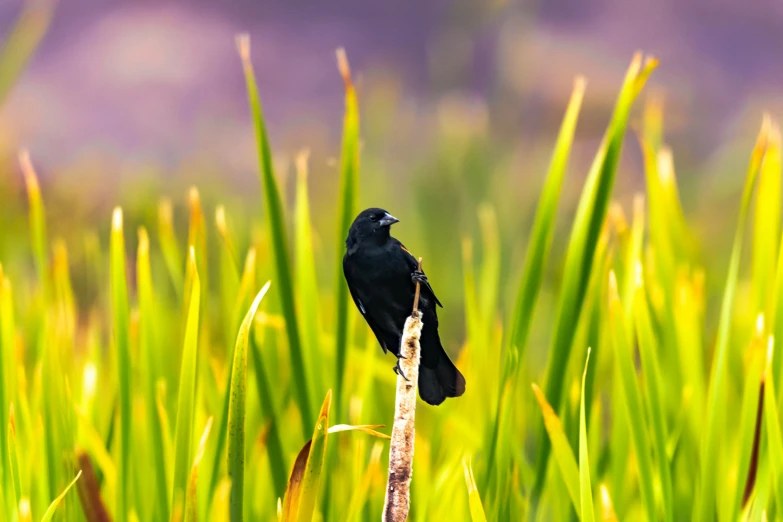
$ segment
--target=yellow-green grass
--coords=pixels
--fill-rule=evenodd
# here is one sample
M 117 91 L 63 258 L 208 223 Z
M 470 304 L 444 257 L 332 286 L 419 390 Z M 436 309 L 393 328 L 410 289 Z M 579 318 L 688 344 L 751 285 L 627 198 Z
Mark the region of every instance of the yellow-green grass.
M 345 232 L 358 208 L 372 204 L 361 199 L 359 102 L 343 52 L 337 56 L 346 91 L 338 198 L 318 218 L 337 222 L 333 248 L 324 250 L 315 224 L 306 151 L 299 155 L 292 198 L 278 178 L 246 36 L 238 40 L 258 154 L 259 188 L 255 215 L 248 221 L 230 206 L 204 202 L 194 187 L 185 201 L 149 193 L 151 211 L 141 216 L 117 209 L 98 228 L 84 222 L 84 245 L 51 238 L 45 185 L 36 178 L 34 156 L 19 154 L 28 207 L 11 221 L 0 260 L 0 512 L 5 520 L 99 520 L 104 511 L 114 520 L 378 520 L 383 505 L 389 424 L 392 420 L 394 380 L 391 364 L 349 301 L 340 266 Z M 781 137 L 774 122 L 765 118 L 734 210 L 736 230 L 726 272 L 705 274 L 677 187 L 672 154 L 664 139 L 661 102 L 651 97 L 641 111 L 637 100 L 657 61 L 634 56 L 608 127 L 587 176 L 575 214 L 567 220 L 560 194 L 572 175 L 567 168 L 583 100 L 590 99 L 589 81 L 577 79 L 553 148 L 529 234 L 516 238 L 503 234 L 499 208 L 491 199 L 474 206 L 468 229 L 450 228 L 451 244 L 462 245 L 461 286 L 442 290 L 464 302 L 464 342 L 452 352 L 468 383 L 465 396 L 418 410 L 410 519 L 424 520 L 698 520 L 775 519 L 783 508 L 783 440 L 779 419 L 781 367 L 774 340 L 783 336 L 783 246 L 780 222 Z M 630 117 L 637 114 L 646 188 L 627 209 L 615 202 L 614 186 Z M 69 254 L 77 251 L 100 283 L 97 298 L 87 307 L 77 299 Z M 508 278 L 503 269 L 504 255 L 519 243 L 525 262 Z M 439 273 L 454 268 L 430 262 L 428 272 L 438 288 Z M 562 276 L 551 247 L 566 245 Z M 715 322 L 706 318 L 711 299 L 723 303 Z M 453 313 L 441 326 L 454 339 Z M 186 215 L 187 230 L 177 226 L 177 216 Z M 532 361 L 546 355 L 546 370 Z M 420 228 L 412 215 L 406 230 Z M 723 290 L 704 282 L 723 280 Z

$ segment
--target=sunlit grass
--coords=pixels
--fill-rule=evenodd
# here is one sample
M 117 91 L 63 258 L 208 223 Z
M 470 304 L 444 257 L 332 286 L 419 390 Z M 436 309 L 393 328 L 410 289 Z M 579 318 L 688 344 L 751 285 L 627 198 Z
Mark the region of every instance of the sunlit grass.
M 391 365 L 349 301 L 340 266 L 345 233 L 356 211 L 374 203 L 361 200 L 359 102 L 344 52 L 337 55 L 346 96 L 339 186 L 326 219 L 336 223 L 335 255 L 324 256 L 314 222 L 307 152 L 298 155 L 292 198 L 277 178 L 247 37 L 237 39 L 258 153 L 259 187 L 255 216 L 244 222 L 231 206 L 204 202 L 196 186 L 183 195 L 149 194 L 152 222 L 116 208 L 99 227 L 84 222 L 85 244 L 73 245 L 50 233 L 45 184 L 38 183 L 34 157 L 22 151 L 17 171 L 27 190 L 26 210 L 8 226 L 27 228 L 10 256 L 0 259 L 0 510 L 4 520 L 149 520 L 378 520 L 383 504 L 395 378 Z M 606 131 L 587 176 L 574 217 L 563 224 L 561 198 L 582 102 L 589 97 L 589 82 L 577 77 L 556 139 L 533 222 L 516 279 L 502 278 L 503 252 L 510 251 L 496 204 L 489 200 L 472 210 L 477 237 L 458 229 L 442 230 L 440 239 L 462 247 L 462 287 L 445 289 L 465 304 L 465 337 L 456 359 L 468 382 L 466 394 L 441 406 L 417 408 L 411 520 L 681 520 L 774 519 L 783 507 L 783 441 L 779 416 L 783 367 L 774 342 L 783 335 L 783 241 L 781 237 L 781 137 L 775 122 L 765 117 L 736 203 L 734 241 L 725 273 L 705 274 L 677 188 L 674 157 L 665 140 L 660 100 L 651 97 L 640 111 L 637 100 L 657 61 L 636 55 L 631 62 Z M 630 121 L 637 112 L 646 189 L 625 209 L 613 193 L 621 153 Z M 99 296 L 89 308 L 77 303 L 68 253 L 85 249 L 85 264 L 99 283 Z M 566 245 L 562 278 L 552 285 L 554 243 Z M 426 271 L 437 284 L 439 272 L 454 268 L 431 263 Z M 707 302 L 721 301 L 720 315 L 709 321 Z M 544 352 L 549 359 L 545 372 L 530 361 Z M 177 226 L 175 215 L 186 215 L 187 230 Z M 406 230 L 423 228 L 412 215 Z M 548 333 L 533 345 L 532 331 Z M 460 330 L 442 320 L 442 332 Z

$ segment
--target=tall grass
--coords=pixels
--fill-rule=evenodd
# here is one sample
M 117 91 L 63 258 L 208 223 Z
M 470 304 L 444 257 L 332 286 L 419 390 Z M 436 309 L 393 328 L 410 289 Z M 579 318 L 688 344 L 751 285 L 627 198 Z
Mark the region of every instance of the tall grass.
M 357 209 L 375 204 L 360 198 L 358 97 L 343 54 L 339 63 L 346 91 L 340 182 L 332 207 L 337 253 L 324 256 L 312 221 L 306 153 L 299 158 L 293 199 L 275 174 L 270 139 L 253 70 L 249 38 L 238 40 L 257 146 L 260 190 L 256 215 L 248 222 L 228 206 L 203 204 L 195 187 L 187 195 L 150 195 L 157 208 L 157 224 L 118 208 L 98 226 L 82 224 L 90 238 L 86 267 L 100 283 L 97 298 L 88 304 L 76 302 L 69 253 L 83 248 L 50 235 L 46 188 L 35 175 L 35 157 L 23 153 L 17 173 L 27 186 L 27 210 L 1 229 L 24 223 L 29 232 L 0 258 L 0 512 L 5 520 L 149 520 L 374 520 L 383 508 L 388 433 L 393 411 L 394 378 L 391 365 L 349 301 L 339 267 L 345 231 Z M 520 272 L 512 282 L 500 277 L 504 244 L 498 210 L 491 200 L 475 208 L 477 237 L 450 229 L 440 240 L 463 245 L 463 289 L 446 289 L 465 303 L 466 340 L 454 355 L 469 384 L 463 397 L 417 411 L 411 520 L 681 520 L 775 519 L 783 508 L 783 441 L 779 417 L 781 367 L 774 340 L 783 334 L 783 244 L 780 220 L 781 137 L 772 119 L 765 119 L 733 210 L 736 230 L 726 272 L 706 273 L 678 192 L 673 155 L 664 138 L 661 102 L 653 96 L 640 108 L 640 94 L 657 61 L 636 55 L 631 62 L 606 131 L 587 176 L 575 216 L 567 223 L 561 197 L 582 101 L 590 96 L 586 81 L 577 79 L 557 137 Z M 613 193 L 622 148 L 640 145 L 646 186 L 630 208 L 621 207 Z M 563 275 L 557 282 L 552 246 L 568 228 Z M 626 143 L 628 120 L 640 114 L 637 141 Z M 709 320 L 708 300 L 723 302 L 716 321 Z M 427 270 L 435 285 L 445 267 L 432 262 Z M 517 296 L 513 310 L 503 312 L 508 288 Z M 532 359 L 548 356 L 545 373 Z M 722 291 L 708 284 L 715 278 L 726 282 Z

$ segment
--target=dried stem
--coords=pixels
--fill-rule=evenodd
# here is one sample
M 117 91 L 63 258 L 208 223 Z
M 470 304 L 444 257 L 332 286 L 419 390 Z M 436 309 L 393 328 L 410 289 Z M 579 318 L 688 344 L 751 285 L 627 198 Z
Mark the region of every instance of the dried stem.
M 382 521 L 387 522 L 402 522 L 407 520 L 410 506 L 410 485 L 412 474 L 415 432 L 415 412 L 420 356 L 420 338 L 423 325 L 418 307 L 420 292 L 420 285 L 417 281 L 412 314 L 406 321 L 401 342 L 399 365 L 401 369 L 397 379 L 397 386 L 394 423 L 391 437 L 388 479 Z M 421 257 L 417 268 L 421 270 Z

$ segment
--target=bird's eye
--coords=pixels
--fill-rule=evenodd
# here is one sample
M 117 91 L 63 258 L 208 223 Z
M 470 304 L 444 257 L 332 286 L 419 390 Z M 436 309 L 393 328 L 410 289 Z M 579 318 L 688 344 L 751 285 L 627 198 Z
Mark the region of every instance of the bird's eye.
M 378 216 L 373 215 L 371 216 L 370 217 L 370 221 L 375 222 L 379 220 Z

